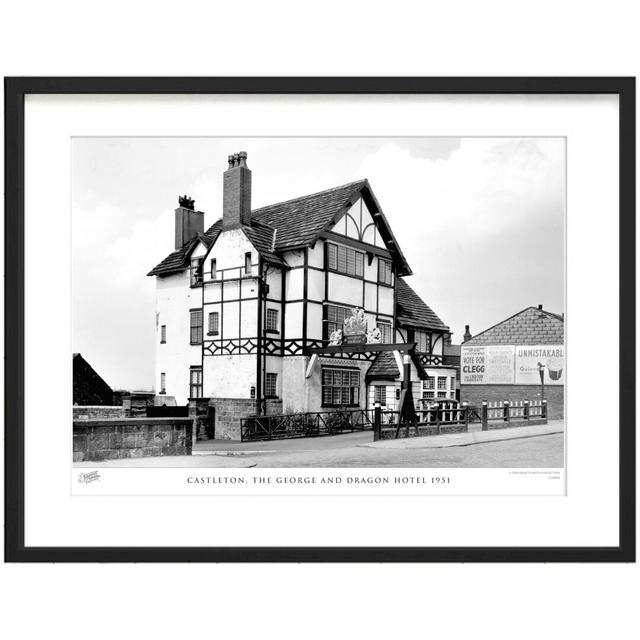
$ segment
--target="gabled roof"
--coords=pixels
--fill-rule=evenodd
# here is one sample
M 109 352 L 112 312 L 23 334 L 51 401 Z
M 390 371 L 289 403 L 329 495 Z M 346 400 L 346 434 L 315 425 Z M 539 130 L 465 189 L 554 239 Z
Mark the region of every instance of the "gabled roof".
M 400 325 L 425 329 L 435 329 L 443 331 L 449 331 L 449 328 L 415 292 L 403 278 L 398 278 L 396 285 L 396 320 Z
M 389 351 L 383 351 L 378 353 L 378 354 L 370 367 L 367 371 L 366 376 L 367 381 L 374 379 L 395 379 L 399 377 L 399 371 L 393 352 Z
M 217 238 L 220 232 L 222 225 L 222 221 L 220 220 L 213 225 L 203 234 L 199 234 L 181 247 L 171 253 L 147 274 L 149 276 L 156 275 L 165 276 L 182 271 L 189 266 L 190 255 L 201 240 L 209 248 Z
M 522 345 L 545 344 L 564 344 L 564 321 L 563 316 L 534 307 L 528 307 L 514 315 L 465 341 L 463 345 Z
M 323 231 L 330 229 L 335 223 L 359 197 L 363 198 L 373 213 L 382 237 L 388 244 L 395 260 L 400 274 L 409 275 L 411 271 L 375 198 L 367 180 L 361 180 L 323 191 L 253 210 L 251 216 L 251 224 L 242 227 L 252 243 L 265 259 L 276 264 L 286 264 L 279 254 L 284 251 L 313 245 Z M 188 266 L 190 254 L 197 244 L 194 240 L 169 255 L 147 274 L 164 276 L 183 270 Z M 222 220 L 218 220 L 200 238 L 207 239 L 210 247 L 221 231 Z

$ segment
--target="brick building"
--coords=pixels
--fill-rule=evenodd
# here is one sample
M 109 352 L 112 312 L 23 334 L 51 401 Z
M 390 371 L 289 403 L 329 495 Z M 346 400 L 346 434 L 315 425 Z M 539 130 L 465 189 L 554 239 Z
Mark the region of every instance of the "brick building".
M 482 332 L 472 337 L 468 325 L 461 351 L 461 400 L 479 405 L 482 401 L 535 400 L 547 399 L 549 418 L 564 418 L 565 353 L 564 348 L 564 316 L 546 311 L 541 306 L 529 307 Z
M 444 345 L 449 329 L 405 281 L 412 272 L 367 179 L 257 209 L 251 209 L 251 172 L 244 152 L 228 157 L 229 166 L 223 175 L 222 217 L 205 231 L 204 216 L 185 195 L 175 213 L 175 250 L 147 274 L 156 277 L 156 393 L 182 405 L 189 401 L 213 410 L 215 438 L 240 438 L 240 418 L 258 414 L 364 409 L 379 401 L 393 406 L 403 373 L 405 355 L 411 360 L 411 378 L 419 388 L 414 397 L 421 398 L 423 392 L 437 398 L 454 397 L 456 370 L 444 363 Z

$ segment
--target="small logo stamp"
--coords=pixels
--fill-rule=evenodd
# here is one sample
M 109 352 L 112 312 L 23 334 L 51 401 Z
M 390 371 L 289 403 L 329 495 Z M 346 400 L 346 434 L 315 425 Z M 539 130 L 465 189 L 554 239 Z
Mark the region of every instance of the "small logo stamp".
M 94 471 L 88 472 L 78 474 L 78 482 L 81 483 L 88 484 L 100 480 L 100 475 L 98 471 Z

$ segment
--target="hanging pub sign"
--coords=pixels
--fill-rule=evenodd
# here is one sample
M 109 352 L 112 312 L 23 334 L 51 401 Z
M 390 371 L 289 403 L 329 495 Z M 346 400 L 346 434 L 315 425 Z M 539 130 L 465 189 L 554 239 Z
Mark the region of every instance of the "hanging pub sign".
M 467 346 L 462 345 L 461 354 L 461 384 L 513 384 L 514 376 L 514 345 Z
M 367 343 L 367 324 L 364 312 L 362 309 L 354 308 L 351 315 L 344 320 L 342 335 L 342 344 L 346 345 L 353 344 L 361 345 Z
M 564 345 L 555 345 L 527 345 L 515 347 L 515 384 L 540 385 L 544 379 L 544 385 L 555 386 L 565 384 Z

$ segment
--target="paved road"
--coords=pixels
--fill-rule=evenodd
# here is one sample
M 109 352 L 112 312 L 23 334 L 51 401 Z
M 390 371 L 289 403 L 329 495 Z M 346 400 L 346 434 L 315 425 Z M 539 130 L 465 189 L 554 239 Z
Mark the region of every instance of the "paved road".
M 265 446 L 259 449 L 252 444 L 252 452 L 244 454 L 230 452 L 230 455 L 204 455 L 157 458 L 145 458 L 122 460 L 117 463 L 80 463 L 75 466 L 128 466 L 224 468 L 259 467 L 265 468 L 282 467 L 413 467 L 436 468 L 440 467 L 493 468 L 512 467 L 541 468 L 556 468 L 564 466 L 564 434 L 553 434 L 463 446 L 434 449 L 388 449 L 357 446 L 363 434 L 357 434 L 313 439 L 314 449 L 303 449 L 304 444 L 309 447 L 310 439 L 290 440 L 287 448 L 276 451 L 270 450 Z M 370 433 L 366 440 L 370 442 Z

